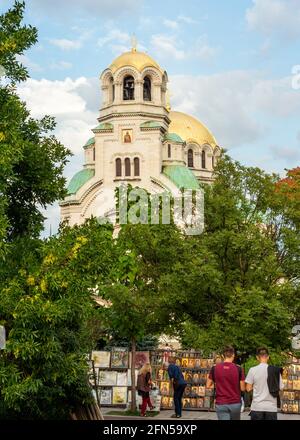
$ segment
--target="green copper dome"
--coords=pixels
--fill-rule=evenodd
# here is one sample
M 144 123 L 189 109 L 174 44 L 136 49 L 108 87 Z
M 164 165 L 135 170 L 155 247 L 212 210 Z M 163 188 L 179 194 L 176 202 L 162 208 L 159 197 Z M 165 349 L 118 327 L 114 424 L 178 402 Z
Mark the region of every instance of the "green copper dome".
M 175 133 L 166 133 L 164 137 L 164 140 L 167 141 L 178 143 L 184 143 L 184 142 L 180 136 Z
M 140 126 L 140 128 L 158 128 L 162 127 L 162 124 L 160 122 L 156 121 L 151 120 L 153 121 L 149 121 L 143 122 Z
M 163 172 L 178 188 L 189 189 L 193 190 L 200 189 L 199 183 L 193 173 L 190 169 L 184 166 L 180 165 L 171 165 L 164 167 Z
M 94 176 L 95 172 L 93 169 L 90 169 L 86 168 L 76 173 L 72 178 L 69 184 L 67 189 L 68 193 L 68 195 L 72 195 L 77 193 L 80 188 L 89 180 Z
M 89 139 L 86 143 L 83 148 L 88 148 L 90 146 L 95 144 L 95 138 L 93 137 Z

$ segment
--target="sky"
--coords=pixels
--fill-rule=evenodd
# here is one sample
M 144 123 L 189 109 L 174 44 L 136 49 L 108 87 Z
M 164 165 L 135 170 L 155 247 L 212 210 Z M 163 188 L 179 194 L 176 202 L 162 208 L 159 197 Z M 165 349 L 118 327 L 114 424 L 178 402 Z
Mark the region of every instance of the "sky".
M 46 114 L 55 116 L 57 123 L 55 134 L 74 153 L 64 172 L 68 180 L 83 166 L 83 145 L 92 134 L 90 130 L 96 125 L 101 103 L 100 74 L 122 52 L 130 50 L 132 35 L 136 36 L 139 50 L 147 52 L 168 72 L 171 104 L 172 109 L 189 113 L 199 119 L 211 130 L 220 146 L 226 149 L 233 158 L 248 166 L 255 166 L 284 175 L 286 169 L 300 165 L 300 0 L 187 0 L 179 2 L 168 0 L 26 0 L 25 23 L 37 26 L 39 35 L 38 43 L 21 57 L 22 61 L 29 69 L 30 79 L 19 85 L 18 92 L 26 102 L 33 116 L 38 118 Z M 55 204 L 46 210 L 45 235 L 56 231 L 59 223 L 59 207 Z M 13 0 L 0 0 L 0 14 L 12 6 Z

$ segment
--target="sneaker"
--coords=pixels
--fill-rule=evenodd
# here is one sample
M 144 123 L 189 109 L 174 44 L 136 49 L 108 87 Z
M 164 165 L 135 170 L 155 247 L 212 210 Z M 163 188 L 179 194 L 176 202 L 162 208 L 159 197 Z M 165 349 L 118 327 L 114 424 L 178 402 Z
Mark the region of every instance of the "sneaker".
M 181 417 L 176 414 L 172 414 L 174 415 L 171 415 L 171 418 L 176 418 Z

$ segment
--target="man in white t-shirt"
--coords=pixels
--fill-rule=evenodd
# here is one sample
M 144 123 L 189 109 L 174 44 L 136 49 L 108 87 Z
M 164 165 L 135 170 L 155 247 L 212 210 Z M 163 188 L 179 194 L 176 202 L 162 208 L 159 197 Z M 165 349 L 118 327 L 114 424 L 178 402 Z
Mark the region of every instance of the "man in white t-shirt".
M 246 391 L 250 392 L 253 389 L 253 398 L 251 406 L 251 420 L 277 420 L 277 398 L 270 394 L 268 383 L 268 369 L 269 353 L 267 348 L 263 347 L 257 350 L 257 359 L 260 363 L 257 367 L 251 367 L 245 380 L 246 384 Z M 279 389 L 283 390 L 283 384 L 281 375 L 279 373 Z

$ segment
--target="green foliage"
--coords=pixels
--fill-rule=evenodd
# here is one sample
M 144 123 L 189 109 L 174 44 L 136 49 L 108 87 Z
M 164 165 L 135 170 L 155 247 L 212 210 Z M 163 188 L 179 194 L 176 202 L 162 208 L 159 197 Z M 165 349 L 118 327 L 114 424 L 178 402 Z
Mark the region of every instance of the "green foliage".
M 1 168 L 0 185 L 1 200 L 0 205 L 0 238 L 12 240 L 16 237 L 28 235 L 38 237 L 42 229 L 44 219 L 40 210 L 66 194 L 63 170 L 67 162 L 67 156 L 71 154 L 51 133 L 55 127 L 55 122 L 53 118 L 46 116 L 40 120 L 32 119 L 25 103 L 21 102 L 16 93 L 15 84 L 28 78 L 28 73 L 25 67 L 19 62 L 17 57 L 21 55 L 37 41 L 37 30 L 31 26 L 22 25 L 25 2 L 15 2 L 14 6 L 6 13 L 0 17 L 0 64 L 5 70 L 5 83 L 0 84 L 0 164 Z
M 225 156 L 218 163 L 214 184 L 205 187 L 205 232 L 200 236 L 189 239 L 193 244 L 196 254 L 206 256 L 202 266 L 194 267 L 194 256 L 189 262 L 189 274 L 199 273 L 198 280 L 195 276 L 193 286 L 189 287 L 188 278 L 183 273 L 169 284 L 176 287 L 175 297 L 180 293 L 180 286 L 186 285 L 193 305 L 192 313 L 188 302 L 182 293 L 182 311 L 187 313 L 188 319 L 181 329 L 182 340 L 185 345 L 209 350 L 221 348 L 226 343 L 234 344 L 244 355 L 254 353 L 257 346 L 266 345 L 277 354 L 290 347 L 289 337 L 293 325 L 299 321 L 299 262 L 299 228 L 290 213 L 291 202 L 286 197 L 283 204 L 282 194 L 276 191 L 278 176 L 267 174 L 257 168 L 247 168 Z M 204 281 L 200 278 L 205 273 Z
M 15 254 L 18 262 L 18 271 L 2 273 L 0 296 L 0 318 L 7 331 L 7 347 L 0 359 L 0 388 L 3 413 L 20 418 L 49 419 L 68 418 L 70 411 L 80 404 L 88 403 L 91 398 L 87 380 L 87 356 L 96 343 L 91 337 L 91 329 L 88 324 L 95 316 L 95 304 L 92 298 L 96 278 L 99 282 L 107 278 L 113 256 L 112 228 L 108 225 L 99 225 L 95 219 L 91 219 L 86 224 L 72 228 L 66 227 L 62 228 L 58 237 L 52 237 L 45 242 L 35 243 L 35 253 L 30 255 L 23 245 L 22 240 L 10 245 L 11 253 L 10 264 Z M 29 264 L 19 264 L 25 262 L 28 257 Z

